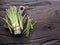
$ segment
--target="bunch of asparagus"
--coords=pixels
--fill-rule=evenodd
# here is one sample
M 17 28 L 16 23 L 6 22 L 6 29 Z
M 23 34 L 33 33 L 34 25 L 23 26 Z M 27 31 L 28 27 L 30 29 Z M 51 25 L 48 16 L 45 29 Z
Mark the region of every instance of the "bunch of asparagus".
M 6 9 L 6 15 L 4 20 L 5 20 L 7 24 L 11 34 L 13 33 L 12 30 L 14 31 L 14 35 L 21 34 L 21 33 L 26 34 L 24 35 L 29 36 L 30 30 L 33 26 L 32 21 L 29 16 L 27 16 L 27 20 L 25 25 L 27 26 L 24 28 L 24 16 L 22 16 L 22 11 L 21 13 L 22 9 L 21 11 L 19 7 L 18 11 L 16 6 L 13 6 L 8 9 Z M 22 32 L 22 31 L 23 31 L 24 32 Z

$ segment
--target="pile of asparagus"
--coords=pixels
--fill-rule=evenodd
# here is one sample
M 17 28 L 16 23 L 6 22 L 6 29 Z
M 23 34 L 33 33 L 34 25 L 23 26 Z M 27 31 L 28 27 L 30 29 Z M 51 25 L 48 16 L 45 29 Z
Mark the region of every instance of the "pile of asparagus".
M 20 11 L 20 7 L 18 10 L 16 6 L 13 6 L 8 9 L 6 9 L 6 15 L 4 19 L 5 20 L 7 24 L 11 34 L 14 32 L 14 35 L 21 34 L 22 33 L 26 35 L 27 36 L 29 36 L 31 28 L 33 27 L 33 25 L 32 21 L 28 15 L 27 15 L 26 19 L 27 18 L 26 22 L 24 24 L 24 20 L 25 16 L 22 16 L 22 12 L 20 12 L 24 9 L 22 8 Z M 13 32 L 12 33 L 12 31 L 13 31 Z

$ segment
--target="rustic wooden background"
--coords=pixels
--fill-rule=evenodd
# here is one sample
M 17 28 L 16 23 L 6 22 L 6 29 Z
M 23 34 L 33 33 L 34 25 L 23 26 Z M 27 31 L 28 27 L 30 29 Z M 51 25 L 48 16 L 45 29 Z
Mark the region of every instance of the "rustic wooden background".
M 5 9 L 9 8 L 9 6 L 21 6 L 22 5 L 26 7 L 28 7 L 26 11 L 30 15 L 31 15 L 31 18 L 33 18 L 34 21 L 37 21 L 36 25 L 35 25 L 33 30 L 32 29 L 30 34 L 29 41 L 30 43 L 25 45 L 47 45 L 45 44 L 47 42 L 48 43 L 49 41 L 53 41 L 54 42 L 54 39 L 55 41 L 60 41 L 60 0 L 0 0 L 0 17 L 4 17 L 6 14 L 5 14 Z M 2 19 L 0 19 L 0 34 L 3 34 L 3 35 L 9 35 L 9 33 L 4 30 L 3 26 L 4 25 L 4 21 Z M 20 41 L 19 39 L 16 39 L 15 38 L 13 39 L 12 38 L 10 39 L 10 37 L 7 36 L 7 38 L 5 36 L 2 36 L 0 35 L 0 39 L 1 41 L 4 42 L 1 40 L 1 38 L 9 41 L 8 42 L 10 41 L 11 43 L 15 41 L 15 42 L 19 42 Z M 58 45 L 59 44 L 59 42 L 53 44 Z M 9 38 L 10 40 L 8 40 Z M 33 42 L 33 44 L 31 42 Z M 34 42 L 36 42 L 35 44 Z M 28 8 L 29 8 L 29 9 Z M 5 38 L 6 38 L 6 39 Z M 13 40 L 14 40 L 14 41 Z M 52 44 L 51 45 L 52 45 Z

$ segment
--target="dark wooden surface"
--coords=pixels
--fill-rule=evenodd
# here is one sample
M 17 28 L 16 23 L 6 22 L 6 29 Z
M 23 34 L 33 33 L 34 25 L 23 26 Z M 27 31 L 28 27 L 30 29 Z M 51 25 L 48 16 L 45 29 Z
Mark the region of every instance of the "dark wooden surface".
M 19 44 L 22 45 L 44 45 L 44 43 L 48 43 L 50 41 L 54 41 L 55 40 L 60 41 L 60 1 L 56 0 L 58 1 L 54 0 L 56 1 L 51 0 L 53 1 L 49 0 L 48 1 L 46 0 L 0 0 L 0 17 L 3 17 L 7 14 L 5 14 L 5 9 L 9 8 L 9 6 L 19 6 L 24 5 L 22 6 L 28 7 L 26 11 L 30 16 L 31 14 L 31 19 L 32 17 L 34 21 L 37 21 L 36 26 L 35 24 L 33 31 L 32 29 L 30 35 L 29 39 L 24 37 L 23 38 L 21 37 L 22 38 L 18 37 L 19 38 L 14 37 L 14 38 L 10 35 L 8 31 L 4 29 L 3 24 L 4 26 L 4 21 L 0 18 L 0 42 L 9 43 L 25 43 L 23 44 Z M 59 44 L 60 45 L 60 43 L 59 42 L 56 42 L 54 43 L 53 44 L 54 45 L 58 44 L 57 45 Z M 27 42 L 29 44 L 24 44 Z M 28 39 L 28 40 L 27 41 L 27 39 Z M 4 40 L 5 40 L 5 41 L 4 42 Z M 51 45 L 52 45 L 52 44 L 51 44 Z

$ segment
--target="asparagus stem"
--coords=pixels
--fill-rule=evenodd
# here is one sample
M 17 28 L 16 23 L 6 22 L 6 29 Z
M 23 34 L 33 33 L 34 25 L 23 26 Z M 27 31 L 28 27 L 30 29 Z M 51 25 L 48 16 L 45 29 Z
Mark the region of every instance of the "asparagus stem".
M 27 16 L 27 24 L 26 24 L 26 28 L 24 29 L 24 19 L 26 15 L 25 16 L 22 16 L 22 14 L 23 12 L 21 12 L 20 7 L 18 11 L 17 8 L 14 6 L 6 10 L 6 14 L 7 14 L 6 19 L 4 19 L 6 22 L 11 33 L 13 33 L 12 30 L 13 29 L 15 35 L 17 35 L 17 34 L 21 34 L 21 30 L 23 30 L 23 32 L 28 37 L 30 33 L 30 29 L 33 28 L 33 24 L 32 24 L 32 21 L 29 16 Z M 25 9 L 25 8 L 24 9 Z M 24 30 L 23 29 L 24 29 Z

